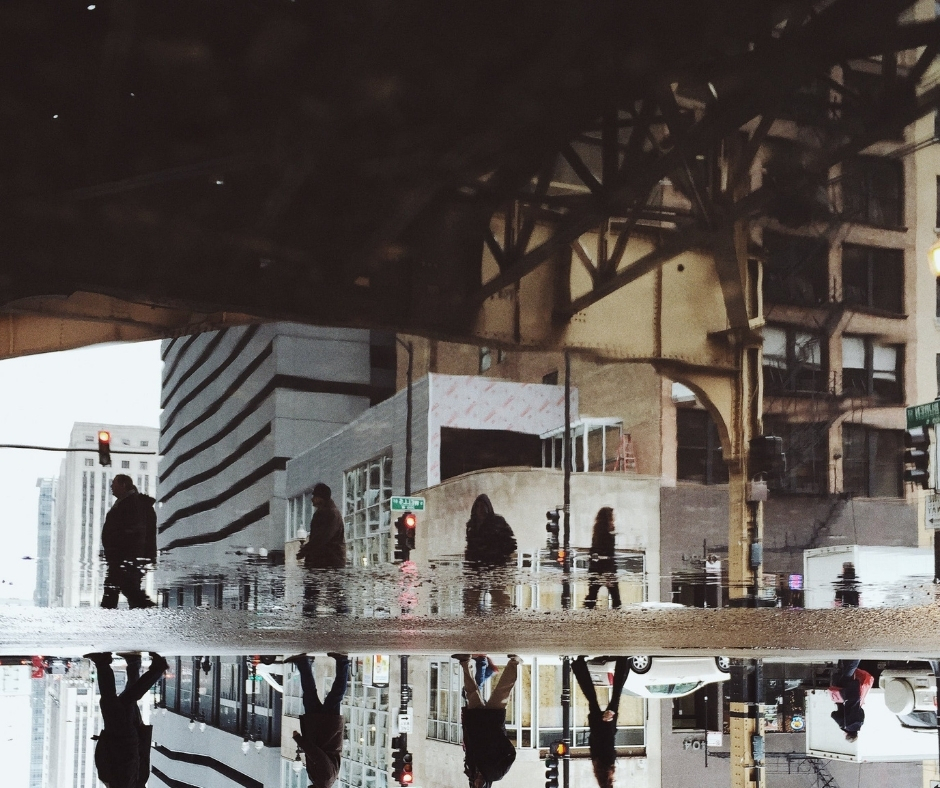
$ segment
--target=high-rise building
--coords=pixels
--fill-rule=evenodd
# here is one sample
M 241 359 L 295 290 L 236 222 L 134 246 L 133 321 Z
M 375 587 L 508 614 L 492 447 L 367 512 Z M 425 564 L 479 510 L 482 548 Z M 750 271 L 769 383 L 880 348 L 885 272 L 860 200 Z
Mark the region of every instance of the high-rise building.
M 36 578 L 34 592 L 34 605 L 42 607 L 49 607 L 50 603 L 51 584 L 50 585 L 53 556 L 52 550 L 53 546 L 52 535 L 55 507 L 55 501 L 57 480 L 53 478 L 39 478 L 36 485 L 39 490 L 38 501 L 38 516 L 36 566 Z
M 365 330 L 333 330 L 284 322 L 228 329 L 164 341 L 162 351 L 164 364 L 160 442 L 161 455 L 158 547 L 172 554 L 157 572 L 161 587 L 178 586 L 170 604 L 220 606 L 242 602 L 236 567 L 249 556 L 282 556 L 287 531 L 286 462 L 325 438 L 394 391 L 396 360 L 394 336 Z M 170 572 L 164 566 L 186 567 Z
M 105 517 L 114 500 L 110 491 L 110 482 L 116 474 L 128 474 L 141 493 L 155 496 L 157 488 L 157 449 L 159 430 L 151 427 L 82 423 L 76 423 L 71 431 L 69 448 L 79 450 L 69 452 L 63 460 L 57 484 L 55 514 L 51 552 L 55 559 L 51 566 L 51 606 L 78 607 L 98 606 L 102 594 L 105 569 L 100 557 L 100 536 Z M 97 434 L 99 430 L 109 431 L 111 436 L 111 467 L 101 467 L 99 463 Z

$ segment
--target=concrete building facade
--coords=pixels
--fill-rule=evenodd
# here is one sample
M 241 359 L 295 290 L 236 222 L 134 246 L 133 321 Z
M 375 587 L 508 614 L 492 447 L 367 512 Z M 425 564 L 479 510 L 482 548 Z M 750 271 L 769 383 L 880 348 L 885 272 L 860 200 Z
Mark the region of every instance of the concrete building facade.
M 142 494 L 157 495 L 157 447 L 159 432 L 156 428 L 138 426 L 76 423 L 71 432 L 69 442 L 70 451 L 62 462 L 56 486 L 55 517 L 50 553 L 55 558 L 50 564 L 51 606 L 74 607 L 96 607 L 102 597 L 105 568 L 100 557 L 100 536 L 105 517 L 114 500 L 110 490 L 110 482 L 116 474 L 128 474 Z M 99 466 L 97 434 L 100 429 L 111 433 L 111 467 Z
M 52 569 L 54 564 L 53 543 L 53 527 L 55 519 L 55 504 L 57 480 L 53 478 L 37 478 L 38 498 L 38 511 L 36 561 L 36 577 L 33 597 L 34 605 L 41 607 L 50 607 Z
M 172 554 L 172 565 L 188 567 L 177 572 L 161 571 L 160 585 L 189 582 L 192 566 L 218 578 L 225 566 L 238 562 L 237 553 L 282 555 L 287 503 L 284 486 L 286 462 L 392 393 L 394 385 L 395 347 L 392 336 L 361 330 L 331 330 L 285 323 L 233 328 L 164 341 L 162 351 L 164 364 L 160 442 L 163 457 L 160 468 L 159 548 Z

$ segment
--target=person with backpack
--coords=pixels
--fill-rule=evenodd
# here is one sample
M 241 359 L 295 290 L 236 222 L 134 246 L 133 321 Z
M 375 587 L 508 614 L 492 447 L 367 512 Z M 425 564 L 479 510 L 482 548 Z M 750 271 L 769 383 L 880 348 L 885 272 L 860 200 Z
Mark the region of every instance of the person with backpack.
M 107 514 L 101 535 L 101 545 L 107 567 L 101 607 L 112 609 L 117 607 L 120 594 L 124 594 L 131 608 L 153 607 L 156 603 L 148 597 L 142 587 L 145 566 L 157 562 L 155 498 L 139 493 L 127 474 L 117 474 L 112 480 L 111 491 L 117 500 Z

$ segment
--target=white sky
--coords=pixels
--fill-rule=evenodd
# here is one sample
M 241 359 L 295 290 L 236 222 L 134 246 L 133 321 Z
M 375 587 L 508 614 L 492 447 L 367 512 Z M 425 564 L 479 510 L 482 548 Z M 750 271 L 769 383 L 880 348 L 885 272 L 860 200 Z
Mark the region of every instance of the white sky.
M 0 444 L 28 444 L 61 447 L 67 446 L 73 423 L 82 421 L 158 427 L 161 368 L 159 341 L 141 343 L 102 345 L 75 350 L 0 361 Z M 4 546 L 0 553 L 0 599 L 31 599 L 34 587 L 35 561 L 22 559 L 36 554 L 38 490 L 35 485 L 38 478 L 58 476 L 62 453 L 0 449 L 0 499 L 3 503 L 3 513 L 0 517 Z

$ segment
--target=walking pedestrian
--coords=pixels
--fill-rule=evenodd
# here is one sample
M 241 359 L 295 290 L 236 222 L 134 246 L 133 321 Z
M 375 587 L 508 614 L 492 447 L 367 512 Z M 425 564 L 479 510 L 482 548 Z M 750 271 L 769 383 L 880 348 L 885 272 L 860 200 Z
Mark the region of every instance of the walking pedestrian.
M 333 785 L 339 775 L 345 723 L 341 711 L 341 704 L 346 692 L 350 671 L 350 661 L 347 653 L 329 652 L 327 656 L 332 657 L 335 663 L 335 674 L 331 688 L 323 701 L 319 697 L 312 668 L 314 659 L 305 654 L 300 654 L 283 661 L 295 664 L 300 676 L 304 713 L 300 718 L 300 732 L 293 732 L 294 741 L 304 754 L 306 770 L 314 788 L 328 788 Z
M 621 601 L 618 582 L 616 578 L 615 547 L 615 523 L 613 509 L 609 507 L 602 507 L 597 513 L 592 533 L 591 556 L 589 563 L 589 583 L 588 592 L 584 605 L 587 609 L 594 609 L 601 586 L 606 588 L 613 607 L 621 608 Z
M 154 498 L 140 493 L 126 474 L 116 474 L 111 483 L 111 492 L 117 499 L 106 516 L 101 535 L 101 543 L 107 568 L 101 607 L 113 609 L 117 607 L 120 594 L 124 594 L 131 608 L 151 607 L 155 604 L 141 587 L 146 566 L 156 562 L 156 514 L 154 510 Z
M 517 754 L 505 728 L 507 704 L 518 675 L 518 666 L 521 661 L 517 655 L 509 654 L 509 660 L 488 700 L 484 701 L 473 670 L 470 666 L 471 655 L 462 653 L 451 656 L 460 663 L 463 674 L 467 704 L 462 710 L 462 725 L 465 754 L 465 773 L 468 778 L 470 788 L 486 788 L 506 775 L 514 762 Z
M 596 689 L 584 656 L 580 656 L 572 663 L 572 670 L 582 693 L 588 702 L 589 750 L 595 777 L 600 788 L 613 788 L 616 756 L 616 743 L 617 721 L 620 699 L 629 669 L 629 661 L 627 657 L 616 657 L 615 668 L 610 700 L 605 709 L 601 709 L 598 701 Z
M 859 668 L 860 660 L 849 661 L 839 660 L 837 669 L 833 676 L 829 691 L 837 709 L 831 713 L 831 717 L 845 734 L 845 739 L 850 742 L 856 741 L 858 733 L 865 721 L 865 713 L 863 707 L 867 695 L 874 682 L 873 675 Z
M 95 664 L 100 697 L 100 709 L 104 727 L 96 737 L 95 763 L 99 779 L 109 788 L 145 788 L 150 775 L 150 755 L 152 726 L 143 724 L 138 703 L 168 668 L 166 660 L 156 652 L 151 652 L 151 664 L 144 674 L 140 675 L 141 657 L 138 653 L 122 654 L 127 664 L 126 686 L 119 696 L 116 692 L 115 677 L 111 666 L 112 656 L 109 651 L 84 655 Z
M 465 560 L 467 568 L 472 574 L 464 591 L 465 613 L 477 613 L 482 610 L 487 592 L 490 597 L 490 604 L 493 610 L 508 610 L 511 606 L 511 601 L 505 585 L 500 578 L 492 576 L 499 570 L 511 564 L 517 545 L 512 529 L 504 517 L 496 513 L 488 495 L 480 494 L 474 501 L 469 519 L 466 524 L 466 537 Z
M 318 482 L 312 490 L 312 504 L 315 510 L 310 522 L 308 539 L 301 547 L 297 555 L 298 560 L 302 561 L 308 573 L 304 583 L 304 603 L 303 612 L 312 615 L 316 614 L 323 578 L 309 572 L 313 570 L 346 567 L 346 549 L 343 518 L 331 497 L 332 493 L 331 488 L 323 482 Z M 336 594 L 339 599 L 342 591 L 337 588 Z M 337 612 L 344 610 L 340 603 Z

